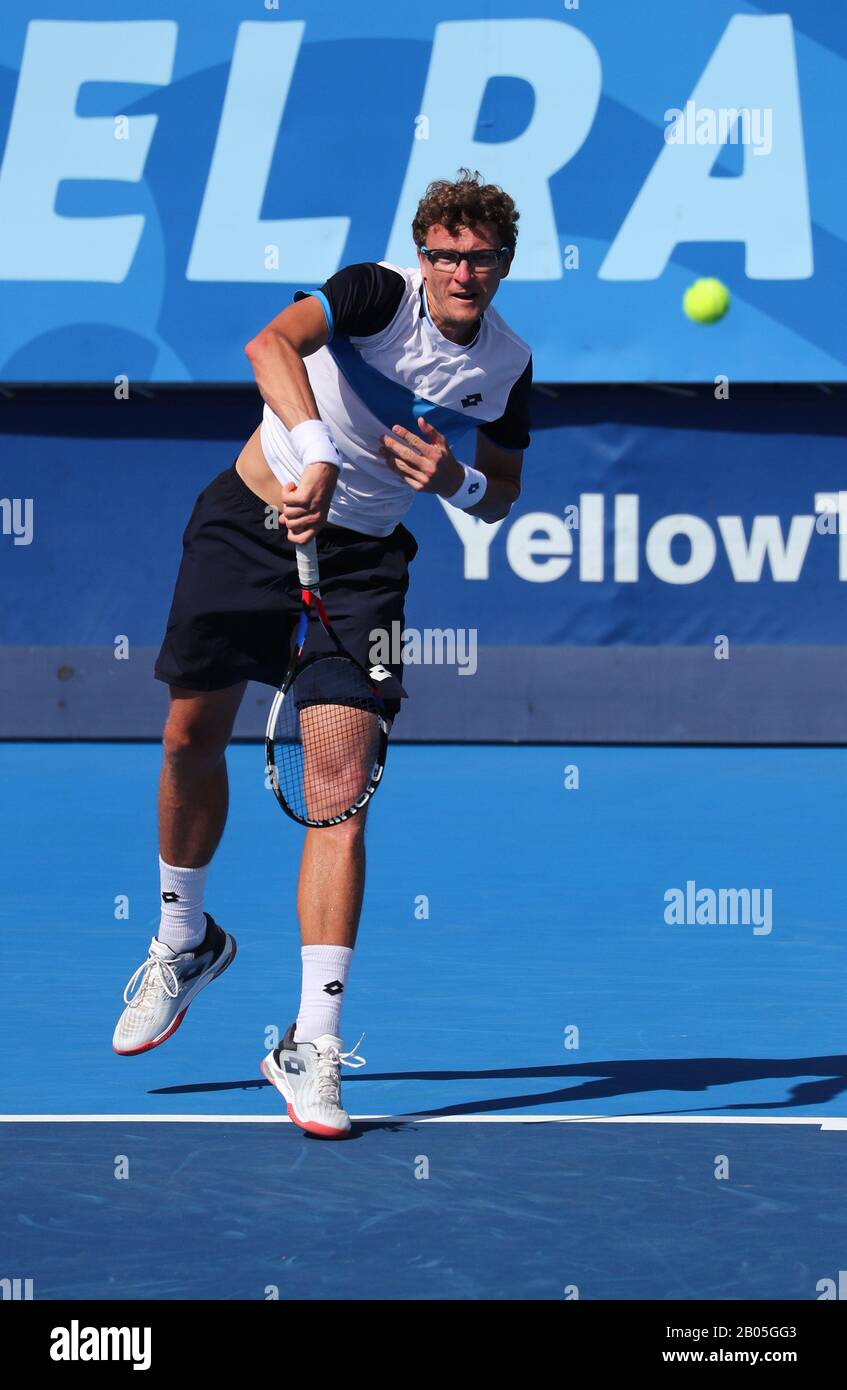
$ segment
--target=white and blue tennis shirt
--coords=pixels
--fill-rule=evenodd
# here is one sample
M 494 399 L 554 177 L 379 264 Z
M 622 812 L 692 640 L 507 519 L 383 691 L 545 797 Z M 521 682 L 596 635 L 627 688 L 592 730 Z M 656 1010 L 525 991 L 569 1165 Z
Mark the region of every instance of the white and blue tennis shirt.
M 372 262 L 350 265 L 330 277 L 319 290 L 297 290 L 294 300 L 313 294 L 324 307 L 330 336 L 327 345 L 303 360 L 321 417 L 330 428 L 343 462 L 327 520 L 376 537 L 390 534 L 416 495 L 390 468 L 379 453 L 380 437 L 398 423 L 420 435 L 416 419 L 421 414 L 446 436 L 455 451 L 468 430 L 479 428 L 498 445 L 521 452 L 529 446 L 529 401 L 532 372 L 531 350 L 490 306 L 483 315 L 475 339 L 463 346 L 444 338 L 429 316 L 421 269 Z M 303 467 L 279 416 L 265 403 L 260 440 L 266 461 L 281 483 L 298 481 Z M 473 463 L 472 448 L 464 461 Z

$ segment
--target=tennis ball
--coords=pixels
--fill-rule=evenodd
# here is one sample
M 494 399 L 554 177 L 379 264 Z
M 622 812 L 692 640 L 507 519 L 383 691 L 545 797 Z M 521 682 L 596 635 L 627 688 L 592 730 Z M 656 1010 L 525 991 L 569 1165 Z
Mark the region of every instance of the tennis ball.
M 730 305 L 730 294 L 728 288 L 720 280 L 713 278 L 700 278 L 687 289 L 683 298 L 683 309 L 688 318 L 700 324 L 709 324 L 717 322 L 724 317 Z

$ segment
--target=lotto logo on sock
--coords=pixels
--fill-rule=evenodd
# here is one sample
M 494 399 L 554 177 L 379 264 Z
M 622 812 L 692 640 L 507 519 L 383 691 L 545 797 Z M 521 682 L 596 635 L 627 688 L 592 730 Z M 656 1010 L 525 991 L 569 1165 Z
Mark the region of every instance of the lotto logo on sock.
M 175 892 L 171 891 L 162 892 L 162 901 L 166 903 L 172 903 L 180 901 L 179 895 Z
M 343 992 L 343 984 L 337 979 L 324 985 L 324 992 L 332 996 L 335 996 Z

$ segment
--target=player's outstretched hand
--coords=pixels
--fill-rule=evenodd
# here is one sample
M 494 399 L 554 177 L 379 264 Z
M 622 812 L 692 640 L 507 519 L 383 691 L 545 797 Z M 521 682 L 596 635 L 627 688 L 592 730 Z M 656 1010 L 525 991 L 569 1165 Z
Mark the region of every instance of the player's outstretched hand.
M 423 433 L 423 437 L 398 425 L 392 426 L 393 433 L 382 435 L 380 452 L 390 466 L 413 490 L 434 493 L 443 497 L 449 497 L 456 493 L 464 481 L 464 471 L 452 453 L 445 437 L 420 415 L 417 422 Z
M 305 467 L 298 486 L 290 482 L 284 485 L 281 515 L 291 541 L 298 546 L 313 539 L 325 524 L 339 472 L 338 467 L 323 463 L 313 463 Z

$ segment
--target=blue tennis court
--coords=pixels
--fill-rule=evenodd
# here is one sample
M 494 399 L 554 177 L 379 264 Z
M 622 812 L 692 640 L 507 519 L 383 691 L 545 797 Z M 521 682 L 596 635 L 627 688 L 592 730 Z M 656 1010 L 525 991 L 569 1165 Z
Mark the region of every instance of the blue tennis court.
M 155 840 L 156 744 L 17 743 L 0 747 L 6 849 L 0 1029 L 4 1057 L 2 1148 L 4 1272 L 33 1279 L 36 1298 L 255 1298 L 442 1298 L 807 1299 L 843 1265 L 847 1205 L 844 1022 L 843 797 L 845 749 L 396 746 L 369 818 L 367 894 L 344 1020 L 347 1047 L 362 1033 L 367 1068 L 344 1075 L 344 1100 L 355 1122 L 352 1143 L 325 1145 L 294 1129 L 258 1067 L 275 1029 L 281 1034 L 295 1016 L 300 981 L 294 891 L 301 833 L 274 809 L 259 747 L 239 744 L 229 751 L 232 802 L 227 832 L 210 874 L 209 908 L 239 942 L 236 964 L 198 1000 L 169 1044 L 137 1058 L 117 1058 L 109 1045 L 123 990 L 158 923 Z M 709 889 L 721 917 L 720 890 L 737 889 L 735 920 L 709 922 Z M 691 901 L 705 920 L 686 920 Z

